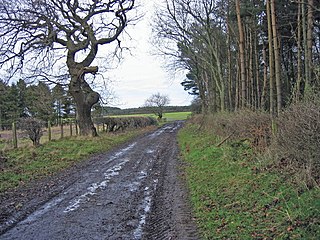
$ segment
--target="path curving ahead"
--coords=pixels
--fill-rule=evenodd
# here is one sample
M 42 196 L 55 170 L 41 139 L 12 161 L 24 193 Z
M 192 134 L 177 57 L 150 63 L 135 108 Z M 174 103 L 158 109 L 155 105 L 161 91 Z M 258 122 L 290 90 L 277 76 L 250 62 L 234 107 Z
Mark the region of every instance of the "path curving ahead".
M 178 146 L 176 140 L 177 130 L 182 127 L 182 122 L 179 121 L 167 124 L 152 133 L 139 137 L 114 151 L 100 155 L 90 160 L 90 164 L 84 165 L 84 167 L 68 173 L 67 178 L 73 180 L 52 198 L 48 199 L 20 222 L 13 219 L 6 221 L 6 225 L 13 225 L 0 236 L 0 240 L 44 240 L 48 239 L 61 240 L 73 239 L 82 240 L 95 239 L 99 240 L 106 239 L 110 240 L 121 239 L 178 239 L 185 240 L 190 239 L 194 240 L 198 239 L 195 224 L 192 219 L 188 203 L 186 190 L 181 178 Z

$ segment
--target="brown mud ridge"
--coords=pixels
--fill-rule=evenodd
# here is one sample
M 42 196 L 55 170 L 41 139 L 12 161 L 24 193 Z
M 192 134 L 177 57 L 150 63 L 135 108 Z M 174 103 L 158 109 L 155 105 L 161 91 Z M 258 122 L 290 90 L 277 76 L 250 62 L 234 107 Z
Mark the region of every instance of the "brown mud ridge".
M 179 160 L 179 152 L 176 140 L 176 133 L 183 123 L 178 121 L 173 123 L 167 124 L 153 132 L 139 137 L 108 153 L 98 155 L 80 164 L 57 175 L 32 183 L 26 187 L 7 192 L 0 195 L 0 240 L 16 239 L 23 240 L 61 239 L 65 240 L 73 239 L 82 240 L 95 239 L 99 240 L 104 239 L 169 239 L 194 240 L 198 239 L 195 223 L 192 218 L 181 168 L 182 164 Z

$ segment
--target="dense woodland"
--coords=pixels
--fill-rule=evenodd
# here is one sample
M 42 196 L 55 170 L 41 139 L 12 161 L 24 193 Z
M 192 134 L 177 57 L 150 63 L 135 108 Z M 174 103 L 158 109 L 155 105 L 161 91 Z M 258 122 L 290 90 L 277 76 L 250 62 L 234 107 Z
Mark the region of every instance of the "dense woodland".
M 286 0 L 279 1 L 271 0 L 261 1 L 253 0 L 239 1 L 241 0 L 227 1 L 211 0 L 205 1 L 166 0 L 166 7 L 159 9 L 154 26 L 156 36 L 155 40 L 163 54 L 172 57 L 172 66 L 190 70 L 183 84 L 184 89 L 199 97 L 203 113 L 249 108 L 255 110 L 265 110 L 275 115 L 292 103 L 301 100 L 306 94 L 318 92 L 320 83 L 320 2 L 311 0 L 298 1 Z

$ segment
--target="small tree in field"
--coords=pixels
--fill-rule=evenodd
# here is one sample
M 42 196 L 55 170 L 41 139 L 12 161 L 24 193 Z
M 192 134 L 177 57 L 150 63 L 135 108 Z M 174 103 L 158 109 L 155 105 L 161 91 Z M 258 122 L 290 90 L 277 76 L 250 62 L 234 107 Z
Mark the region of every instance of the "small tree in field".
M 157 94 L 154 94 L 145 101 L 145 105 L 144 106 L 148 108 L 157 116 L 159 120 L 161 120 L 163 116 L 164 107 L 170 103 L 170 100 L 168 96 L 166 95 L 162 95 L 159 93 L 155 93 Z
M 42 127 L 44 126 L 44 122 L 41 120 L 34 118 L 24 118 L 19 121 L 19 125 L 20 129 L 24 131 L 25 135 L 26 133 L 30 139 L 31 140 L 32 140 L 34 146 L 39 146 L 40 144 L 40 139 L 43 134 Z

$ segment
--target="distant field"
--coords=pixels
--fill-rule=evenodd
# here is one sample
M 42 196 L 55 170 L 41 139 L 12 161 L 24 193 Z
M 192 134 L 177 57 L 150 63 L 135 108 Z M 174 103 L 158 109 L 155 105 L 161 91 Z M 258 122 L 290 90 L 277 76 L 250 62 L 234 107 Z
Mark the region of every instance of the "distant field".
M 164 119 L 167 121 L 184 120 L 186 120 L 191 114 L 191 112 L 173 112 L 171 113 L 164 113 L 163 118 Z M 140 116 L 144 116 L 157 117 L 153 114 L 132 114 L 128 115 L 115 115 L 111 117 L 125 117 Z

